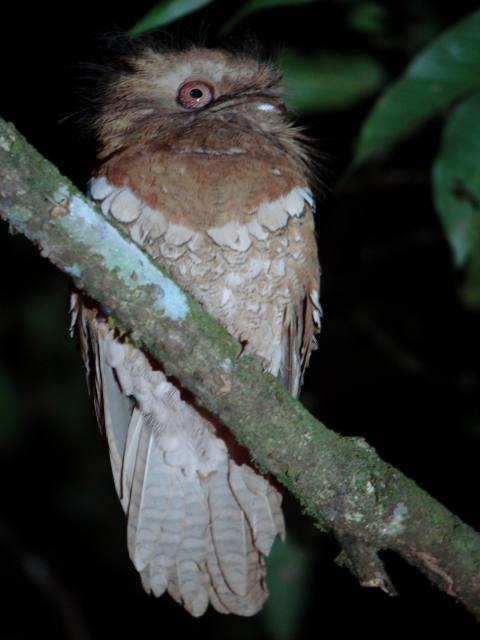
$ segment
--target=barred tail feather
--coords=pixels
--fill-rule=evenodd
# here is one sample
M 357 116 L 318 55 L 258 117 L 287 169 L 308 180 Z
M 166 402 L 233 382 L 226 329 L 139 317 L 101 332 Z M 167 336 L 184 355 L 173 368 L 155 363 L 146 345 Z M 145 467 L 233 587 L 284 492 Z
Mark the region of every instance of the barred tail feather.
M 224 441 L 217 434 L 213 425 L 181 398 L 179 392 L 142 352 L 126 341 L 121 341 L 99 312 L 74 293 L 73 306 L 84 359 L 90 372 L 89 381 L 99 421 L 108 441 L 115 485 L 127 518 L 127 538 L 130 557 L 140 574 L 145 590 L 159 597 L 166 591 L 194 616 L 202 615 L 210 603 L 219 612 L 248 616 L 257 613 L 267 596 L 265 561 L 276 534 L 285 535 L 280 495 L 270 482 L 247 465 L 239 465 L 231 459 Z

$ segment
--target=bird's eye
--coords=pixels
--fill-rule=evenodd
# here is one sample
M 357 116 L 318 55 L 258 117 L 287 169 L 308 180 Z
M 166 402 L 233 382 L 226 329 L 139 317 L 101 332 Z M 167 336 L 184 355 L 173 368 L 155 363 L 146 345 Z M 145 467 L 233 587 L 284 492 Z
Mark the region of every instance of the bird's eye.
M 209 105 L 214 98 L 214 91 L 212 86 L 205 82 L 199 81 L 188 81 L 181 86 L 178 92 L 177 101 L 183 108 L 191 110 L 200 109 Z

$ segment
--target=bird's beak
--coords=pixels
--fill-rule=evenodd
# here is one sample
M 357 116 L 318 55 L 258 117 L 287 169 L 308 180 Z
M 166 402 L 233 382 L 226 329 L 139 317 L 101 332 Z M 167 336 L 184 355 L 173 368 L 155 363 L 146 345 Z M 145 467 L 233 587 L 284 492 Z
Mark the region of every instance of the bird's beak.
M 258 95 L 251 101 L 255 103 L 258 110 L 266 112 L 270 112 L 285 113 L 287 109 L 283 101 L 276 97 L 270 96 L 266 96 Z
M 247 93 L 242 95 L 228 96 L 222 96 L 216 100 L 215 104 L 209 108 L 210 111 L 220 110 L 228 107 L 230 108 L 245 105 L 249 105 L 256 106 L 257 109 L 264 112 L 281 113 L 285 113 L 287 109 L 283 101 L 277 96 L 266 93 L 257 92 L 259 93 Z

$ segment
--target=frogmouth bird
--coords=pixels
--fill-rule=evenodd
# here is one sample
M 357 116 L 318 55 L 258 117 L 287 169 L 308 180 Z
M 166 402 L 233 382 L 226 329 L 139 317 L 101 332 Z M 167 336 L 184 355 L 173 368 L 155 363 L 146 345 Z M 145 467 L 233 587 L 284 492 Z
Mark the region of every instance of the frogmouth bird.
M 272 66 L 247 55 L 197 47 L 180 50 L 163 50 L 146 47 L 131 55 L 106 84 L 94 125 L 98 143 L 97 165 L 88 190 L 105 215 L 112 218 L 244 345 L 296 397 L 320 325 L 319 276 L 308 156 L 301 131 L 288 122 L 281 94 L 279 74 Z M 78 291 L 72 294 L 72 317 L 79 339 L 98 422 L 107 440 L 115 486 L 127 518 L 128 551 L 146 590 L 158 596 L 166 591 L 195 617 L 203 614 L 210 603 L 218 612 L 249 616 L 259 611 L 268 594 L 265 561 L 276 535 L 285 536 L 280 492 L 270 479 L 253 468 L 212 417 L 206 415 L 162 370 L 162 364 L 131 343 L 109 319 L 105 308 Z

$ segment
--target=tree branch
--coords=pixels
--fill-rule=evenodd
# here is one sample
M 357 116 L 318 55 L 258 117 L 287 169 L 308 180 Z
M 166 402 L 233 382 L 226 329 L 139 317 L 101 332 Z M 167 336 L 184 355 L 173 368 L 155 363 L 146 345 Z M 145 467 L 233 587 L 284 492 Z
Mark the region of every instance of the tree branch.
M 395 593 L 377 551 L 392 549 L 421 571 L 442 590 L 460 601 L 480 620 L 480 536 L 397 470 L 385 463 L 363 439 L 340 437 L 313 418 L 271 375 L 263 373 L 259 362 L 253 357 L 242 353 L 241 345 L 137 246 L 111 222 L 106 220 L 76 188 L 30 146 L 12 127 L 0 119 L 0 215 L 17 231 L 22 233 L 38 246 L 42 254 L 75 280 L 76 285 L 107 306 L 118 321 L 132 332 L 132 339 L 161 361 L 167 374 L 176 378 L 195 395 L 196 400 L 219 418 L 250 451 L 259 468 L 270 472 L 296 496 L 306 511 L 316 519 L 321 528 L 332 531 L 342 547 L 341 560 L 358 578 L 362 585 L 380 587 L 388 593 Z

